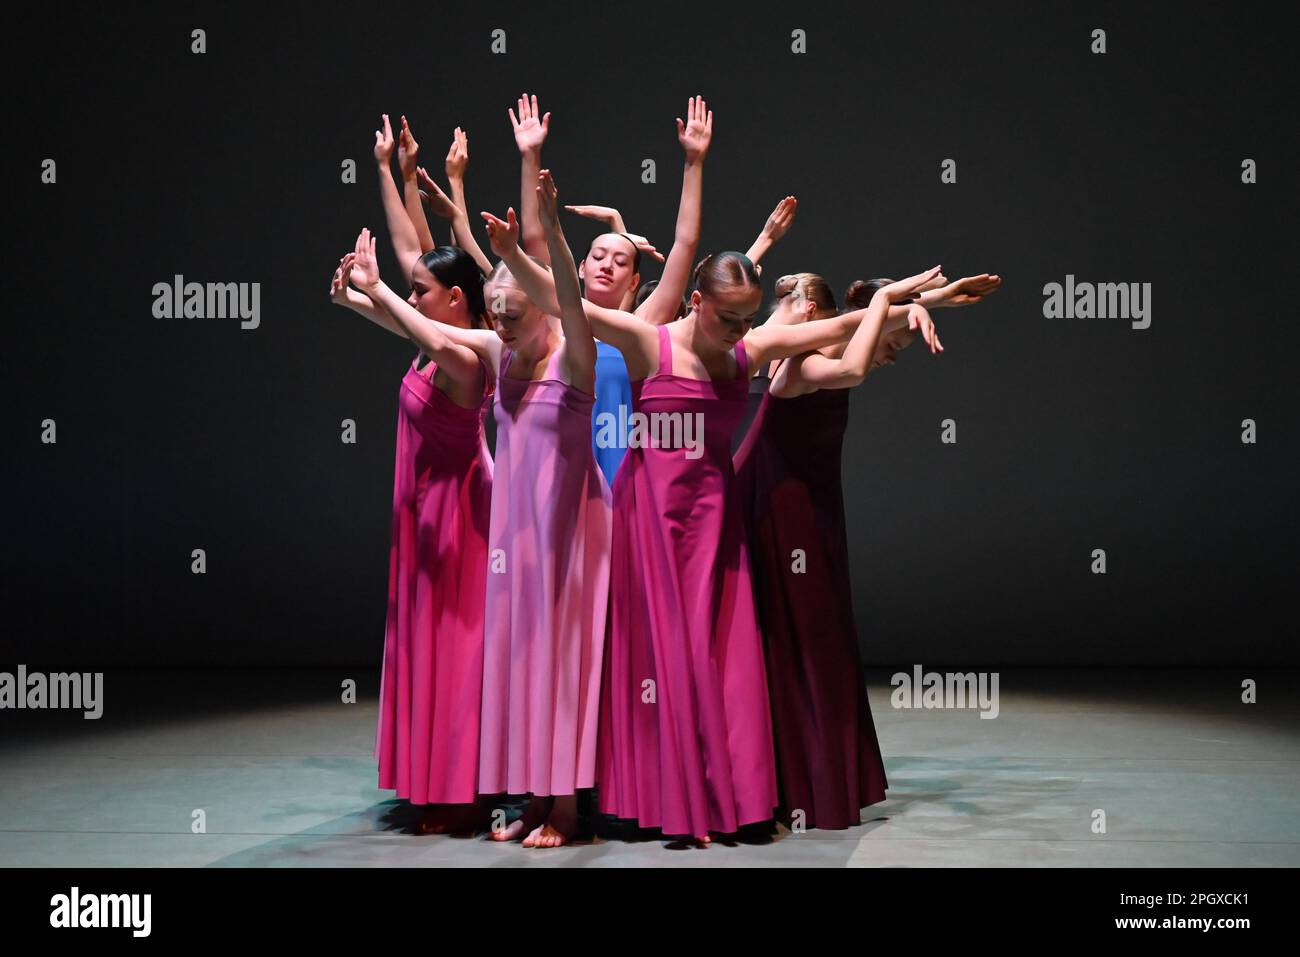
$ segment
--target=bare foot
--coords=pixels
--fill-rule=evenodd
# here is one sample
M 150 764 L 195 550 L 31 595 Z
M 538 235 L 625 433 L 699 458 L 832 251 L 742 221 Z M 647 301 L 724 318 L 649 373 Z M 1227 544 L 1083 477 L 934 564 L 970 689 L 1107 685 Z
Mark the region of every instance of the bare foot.
M 550 823 L 547 822 L 532 831 L 523 843 L 525 847 L 558 847 L 567 844 L 572 836 L 561 831 Z
M 527 847 L 558 847 L 567 844 L 576 835 L 578 824 L 576 802 L 576 795 L 555 796 L 549 815 L 543 824 L 530 833 L 523 843 Z
M 520 818 L 500 830 L 493 829 L 490 837 L 494 840 L 504 842 L 518 840 L 521 834 L 530 833 L 541 824 L 550 808 L 550 800 L 546 798 L 531 798 Z M 525 840 L 525 846 L 529 846 Z

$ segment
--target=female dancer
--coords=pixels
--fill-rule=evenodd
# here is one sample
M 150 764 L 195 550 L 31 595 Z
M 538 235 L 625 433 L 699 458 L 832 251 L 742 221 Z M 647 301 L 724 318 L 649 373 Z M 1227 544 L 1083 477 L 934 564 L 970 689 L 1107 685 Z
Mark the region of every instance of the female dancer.
M 498 370 L 495 410 L 498 430 L 488 563 L 479 791 L 533 794 L 523 817 L 492 836 L 505 841 L 526 834 L 524 846 L 559 846 L 575 833 L 577 788 L 592 787 L 595 761 L 596 712 L 608 590 L 609 494 L 590 453 L 591 384 L 594 377 L 594 341 L 580 308 L 561 309 L 565 337 L 555 334 L 545 314 L 525 298 L 504 267 L 497 267 L 484 290 L 498 335 L 437 326 L 437 332 L 475 351 Z M 384 305 L 400 312 L 401 301 L 367 272 L 362 274 Z M 554 189 L 547 174 L 542 183 L 550 189 L 541 206 L 548 221 L 555 221 Z
M 636 433 L 614 486 L 615 521 L 611 579 L 611 630 L 602 688 L 599 774 L 601 811 L 707 844 L 710 832 L 732 833 L 743 825 L 772 819 L 777 798 L 765 670 L 749 577 L 746 536 L 735 490 L 730 451 L 731 433 L 744 413 L 752 364 L 794 355 L 850 337 L 862 318 L 861 312 L 826 320 L 827 324 L 750 326 L 762 295 L 751 260 L 738 252 L 707 257 L 697 269 L 690 314 L 679 322 L 652 328 L 629 314 L 583 302 L 594 332 L 621 350 L 629 367 L 636 409 L 659 429 L 659 442 Z M 492 243 L 529 294 L 545 298 L 545 278 L 514 245 L 518 227 L 511 212 L 506 223 L 484 213 Z
M 887 782 L 862 678 L 856 627 L 853 620 L 840 480 L 840 455 L 848 408 L 848 389 L 867 373 L 881 337 L 889 305 L 915 294 L 925 275 L 883 287 L 871 301 L 867 315 L 838 360 L 813 352 L 783 361 L 734 460 L 749 536 L 751 565 L 767 666 L 782 816 L 812 827 L 841 828 L 858 823 L 860 807 L 884 800 Z M 791 322 L 791 315 L 813 320 L 836 314 L 829 287 L 812 273 L 778 279 L 778 302 L 769 323 Z
M 975 300 L 997 289 L 998 277 L 970 277 L 926 292 L 923 275 L 899 282 L 854 283 L 846 300 L 856 309 L 868 304 L 867 316 L 849 342 L 784 360 L 777 367 L 753 423 L 734 461 L 748 523 L 751 561 L 768 670 L 781 804 L 785 816 L 810 828 L 841 829 L 860 823 L 860 808 L 885 800 L 887 779 L 862 678 L 858 636 L 852 606 L 839 460 L 848 416 L 848 389 L 860 383 L 873 368 L 894 363 L 896 354 L 926 322 L 915 305 L 911 327 L 885 331 L 887 306 L 913 296 L 933 307 Z M 816 322 L 837 313 L 833 295 L 820 275 L 802 273 L 777 280 L 778 302 L 769 323 Z M 936 335 L 930 337 L 932 353 L 943 351 Z
M 507 309 L 497 320 L 506 348 L 500 362 L 496 410 L 498 434 L 492 521 L 492 573 L 488 575 L 483 741 L 479 789 L 533 795 L 523 816 L 494 837 L 507 841 L 525 833 L 524 846 L 552 847 L 567 843 L 577 830 L 576 791 L 594 785 L 598 699 L 608 594 L 611 495 L 592 457 L 590 437 L 596 357 L 594 340 L 581 308 L 575 268 L 558 223 L 555 186 L 547 170 L 539 176 L 539 208 L 556 274 L 563 338 L 557 336 L 501 266 L 494 283 L 506 299 Z
M 473 828 L 478 816 L 476 807 L 483 638 L 482 593 L 485 583 L 492 463 L 482 431 L 491 379 L 475 355 L 441 338 L 412 335 L 412 329 L 372 297 L 347 286 L 355 278 L 356 250 L 341 261 L 331 286 L 331 298 L 398 335 L 414 339 L 433 360 L 421 369 L 419 353 L 402 380 L 399 398 L 388 601 L 376 747 L 380 788 L 396 790 L 397 796 L 427 807 L 421 826 L 425 832 Z M 482 276 L 470 258 L 456 247 L 442 247 L 412 261 L 409 312 L 457 328 L 469 329 L 483 324 Z M 377 158 L 384 168 L 391 154 L 391 136 L 386 150 L 377 144 Z
M 654 291 L 635 304 L 634 315 L 653 326 L 678 319 L 680 302 L 688 284 L 700 234 L 703 165 L 711 141 L 713 116 L 702 96 L 689 99 L 686 120 L 677 119 L 677 137 L 686 157 L 674 242 Z M 609 343 L 598 342 L 592 444 L 599 465 L 610 485 L 627 450 L 627 425 L 633 397 L 624 356 Z M 650 245 L 620 229 L 597 236 L 579 268 L 587 301 L 612 309 L 627 309 L 640 281 L 639 267 L 642 250 L 662 259 Z M 524 186 L 520 214 L 525 252 L 548 262 L 547 248 L 540 231 L 532 229 L 536 206 L 527 187 L 535 180 L 551 114 L 540 115 L 536 97 L 524 95 L 517 101 L 518 115 L 509 111 L 520 153 Z M 536 300 L 542 309 L 555 309 L 553 291 Z M 570 207 L 574 211 L 601 218 L 592 207 Z

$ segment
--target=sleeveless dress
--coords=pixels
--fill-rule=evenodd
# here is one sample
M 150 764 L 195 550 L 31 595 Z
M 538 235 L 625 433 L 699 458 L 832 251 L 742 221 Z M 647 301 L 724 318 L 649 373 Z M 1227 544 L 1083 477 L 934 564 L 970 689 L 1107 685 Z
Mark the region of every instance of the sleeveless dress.
M 625 360 L 618 349 L 606 343 L 597 341 L 597 358 L 595 376 L 595 403 L 592 420 L 592 446 L 596 461 L 607 481 L 612 487 L 616 473 L 627 451 L 627 435 L 629 418 L 632 411 L 632 391 Z
M 477 793 L 483 640 L 482 596 L 484 591 L 493 464 L 484 439 L 483 424 L 492 384 L 486 368 L 483 400 L 478 409 L 463 409 L 434 385 L 435 363 L 420 372 L 418 354 L 402 381 L 399 394 L 388 600 L 376 746 L 380 789 L 391 789 L 414 804 L 473 803 Z
M 702 419 L 703 452 L 693 457 L 681 448 L 645 447 L 635 438 L 614 483 L 614 542 L 611 581 L 611 625 L 602 695 L 598 809 L 670 835 L 702 836 L 706 831 L 733 832 L 741 825 L 772 819 L 777 797 L 770 712 L 763 655 L 750 581 L 745 530 L 734 484 L 730 446 L 731 433 L 745 413 L 748 389 L 747 360 L 742 342 L 734 350 L 740 374 L 733 380 L 698 380 L 674 374 L 668 326 L 660 326 L 658 372 L 631 385 L 638 414 L 679 413 Z
M 522 380 L 505 376 L 513 353 L 505 351 L 496 388 L 497 444 L 486 582 L 485 635 L 479 792 L 567 796 L 594 784 L 599 693 L 608 597 L 611 520 L 609 490 L 592 456 L 590 420 L 594 397 L 557 377 L 562 345 L 552 356 L 541 380 Z
M 750 556 L 768 670 L 781 806 L 786 813 L 802 809 L 807 827 L 842 829 L 860 823 L 860 808 L 885 800 L 886 774 L 866 694 L 853 607 L 841 481 L 841 450 L 848 419 L 849 389 L 827 389 L 785 399 L 767 393 L 734 462 L 750 535 Z M 794 550 L 802 550 L 805 566 L 796 572 Z

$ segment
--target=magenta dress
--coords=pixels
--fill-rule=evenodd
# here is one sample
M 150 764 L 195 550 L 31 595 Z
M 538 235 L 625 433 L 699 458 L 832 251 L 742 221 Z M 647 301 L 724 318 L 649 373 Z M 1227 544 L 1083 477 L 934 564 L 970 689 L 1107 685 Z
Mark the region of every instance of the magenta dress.
M 735 488 L 729 439 L 746 412 L 748 387 L 747 360 L 742 342 L 735 347 L 739 375 L 733 380 L 698 380 L 674 374 L 668 326 L 659 326 L 659 371 L 631 385 L 637 413 L 676 413 L 702 416 L 704 453 L 692 459 L 680 448 L 630 447 L 615 480 L 610 632 L 602 697 L 599 790 L 599 810 L 672 835 L 702 836 L 709 831 L 731 833 L 742 825 L 772 819 L 777 797 L 771 724 L 763 653 L 751 588 L 745 529 Z
M 754 584 L 768 668 L 781 804 L 786 813 L 802 810 L 807 828 L 843 829 L 860 823 L 860 808 L 886 800 L 886 774 L 866 694 L 853 607 L 841 480 L 841 451 L 848 418 L 849 390 L 825 389 L 786 399 L 767 393 L 734 462 L 749 529 Z M 800 549 L 804 563 L 797 573 L 791 556 Z
M 479 792 L 567 796 L 594 784 L 599 693 L 608 597 L 611 523 L 610 492 L 592 454 L 591 417 L 594 397 L 557 377 L 562 346 L 552 356 L 541 380 L 521 380 L 505 376 L 513 353 L 505 351 L 496 388 L 497 445 L 488 558 Z
M 388 603 L 376 747 L 380 789 L 392 789 L 413 804 L 459 804 L 476 800 L 483 642 L 483 598 L 493 465 L 482 430 L 492 383 L 486 366 L 483 401 L 477 409 L 461 408 L 433 384 L 434 362 L 418 371 L 418 355 L 402 381 L 399 396 Z

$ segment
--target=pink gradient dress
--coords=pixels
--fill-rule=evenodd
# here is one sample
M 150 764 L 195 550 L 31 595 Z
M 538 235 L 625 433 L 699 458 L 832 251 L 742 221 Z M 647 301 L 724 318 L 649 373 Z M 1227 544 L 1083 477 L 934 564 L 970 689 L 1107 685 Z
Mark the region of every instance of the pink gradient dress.
M 746 535 L 736 491 L 729 440 L 747 409 L 748 375 L 743 341 L 734 348 L 740 374 L 733 380 L 698 380 L 673 374 L 668 326 L 659 326 L 659 371 L 632 384 L 636 412 L 702 415 L 704 454 L 691 459 L 682 448 L 630 447 L 615 481 L 610 627 L 603 686 L 598 784 L 600 810 L 670 835 L 700 836 L 709 831 L 728 833 L 745 824 L 772 819 L 777 798 L 772 732 L 763 650 L 750 582 Z
M 477 409 L 462 408 L 434 385 L 435 363 L 418 371 L 419 355 L 402 380 L 399 396 L 388 603 L 376 747 L 380 789 L 392 789 L 415 805 L 472 803 L 476 798 L 483 643 L 483 606 L 493 465 L 482 427 L 492 386 L 486 366 L 483 400 Z
M 609 589 L 610 492 L 592 454 L 591 419 L 594 397 L 557 377 L 563 346 L 553 354 L 541 380 L 524 380 L 506 377 L 513 352 L 504 352 L 493 409 L 497 425 L 496 464 L 488 553 L 479 792 L 565 796 L 594 784 L 599 693 Z

